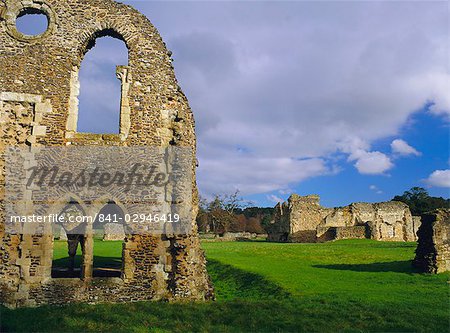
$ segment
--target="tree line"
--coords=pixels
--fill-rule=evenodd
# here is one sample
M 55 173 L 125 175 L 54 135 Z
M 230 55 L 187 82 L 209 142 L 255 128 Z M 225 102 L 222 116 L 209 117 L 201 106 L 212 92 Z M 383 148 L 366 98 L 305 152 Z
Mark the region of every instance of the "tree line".
M 450 208 L 450 199 L 445 199 L 441 197 L 434 197 L 430 196 L 427 190 L 421 187 L 414 187 L 409 190 L 404 192 L 403 195 L 397 195 L 391 200 L 403 202 L 408 205 L 411 211 L 412 215 L 418 216 L 424 213 L 434 210 L 438 208 Z
M 197 224 L 200 232 L 211 233 L 218 235 L 222 235 L 227 232 L 247 232 L 260 234 L 266 232 L 263 226 L 267 219 L 271 217 L 273 210 L 271 207 L 265 208 L 251 206 L 251 202 L 245 201 L 239 194 L 239 190 L 232 194 L 214 195 L 212 200 L 207 200 L 201 197 L 199 205 L 199 213 L 197 217 Z

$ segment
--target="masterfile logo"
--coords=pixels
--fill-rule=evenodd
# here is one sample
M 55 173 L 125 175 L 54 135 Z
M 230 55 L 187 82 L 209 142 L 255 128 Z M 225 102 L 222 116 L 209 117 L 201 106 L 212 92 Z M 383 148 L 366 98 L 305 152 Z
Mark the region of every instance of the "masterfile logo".
M 117 224 L 123 227 L 114 229 L 131 234 L 182 234 L 189 233 L 192 225 L 192 172 L 194 164 L 191 148 L 169 147 L 74 147 L 29 147 L 25 148 L 9 147 L 6 156 L 6 185 L 5 192 L 6 230 L 11 233 L 32 234 L 43 234 L 52 233 L 55 226 L 63 227 L 67 233 L 81 234 L 89 233 L 105 224 Z

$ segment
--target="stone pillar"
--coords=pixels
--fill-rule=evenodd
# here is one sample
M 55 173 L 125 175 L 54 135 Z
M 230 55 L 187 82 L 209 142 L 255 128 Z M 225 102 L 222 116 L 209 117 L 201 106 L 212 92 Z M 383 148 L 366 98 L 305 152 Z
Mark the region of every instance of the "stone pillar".
M 416 255 L 413 264 L 416 268 L 422 272 L 435 274 L 447 271 L 450 271 L 450 209 L 439 209 L 432 212 L 428 213 L 422 215 L 422 223 L 418 231 L 418 245 L 416 251 Z
M 121 93 L 120 116 L 120 134 L 123 140 L 128 136 L 131 124 L 130 121 L 130 115 L 131 111 L 128 97 L 131 81 L 131 75 L 129 72 L 130 68 L 127 66 L 116 66 L 116 74 L 117 78 L 121 81 Z
M 93 234 L 94 233 L 90 232 L 85 234 L 84 237 L 84 243 L 82 246 L 82 250 L 83 254 L 81 272 L 81 278 L 84 279 L 88 279 L 92 278 L 93 274 L 94 249 L 94 241 Z

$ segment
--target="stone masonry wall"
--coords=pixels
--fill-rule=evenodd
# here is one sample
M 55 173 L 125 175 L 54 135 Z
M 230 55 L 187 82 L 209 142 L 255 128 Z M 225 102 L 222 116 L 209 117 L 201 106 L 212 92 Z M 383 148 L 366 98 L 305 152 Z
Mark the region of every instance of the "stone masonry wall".
M 366 221 L 369 225 L 372 239 L 381 240 L 406 241 L 416 241 L 417 237 L 414 231 L 413 221 L 411 213 L 408 206 L 404 203 L 391 201 L 389 202 L 378 203 L 373 205 L 374 216 L 373 220 Z
M 322 236 L 317 236 L 317 242 L 323 242 L 344 239 L 363 239 L 367 238 L 367 225 L 362 226 L 337 227 L 332 227 L 328 228 L 325 232 L 320 235 Z
M 269 228 L 268 233 L 268 240 L 276 242 L 286 242 L 290 233 L 290 211 L 288 203 L 284 202 L 285 203 L 278 203 L 274 208 L 274 216 L 272 221 L 268 228 Z
M 303 197 L 293 193 L 289 198 L 287 202 L 278 204 L 275 208 L 274 219 L 272 225 L 270 226 L 271 230 L 268 234 L 268 239 L 273 241 L 315 242 L 316 238 L 315 231 L 312 232 L 322 220 L 323 209 L 319 203 L 319 196 L 313 195 Z
M 418 245 L 416 251 L 416 255 L 413 264 L 416 268 L 422 272 L 429 273 L 439 273 L 447 271 L 450 271 L 450 209 L 440 209 L 435 211 L 422 215 L 422 223 L 418 231 Z
M 206 270 L 206 262 L 198 240 L 195 218 L 198 210 L 198 197 L 195 179 L 196 145 L 193 116 L 186 98 L 176 80 L 169 52 L 157 31 L 145 16 L 129 6 L 109 0 L 0 0 L 0 129 L 2 133 L 0 147 L 0 302 L 10 307 L 73 302 L 113 302 L 166 299 L 180 299 L 201 300 L 213 298 L 213 292 Z M 49 235 L 6 235 L 4 228 L 4 183 L 5 177 L 4 152 L 6 146 L 65 146 L 69 145 L 106 146 L 170 146 L 189 147 L 193 150 L 192 165 L 192 232 L 187 235 L 127 235 L 124 244 L 122 277 L 118 278 L 100 279 L 92 277 L 92 252 L 84 252 L 83 277 L 75 279 L 56 279 L 51 277 L 53 238 Z M 95 43 L 95 38 L 109 36 L 123 40 L 129 51 L 129 64 L 118 64 L 117 74 L 122 83 L 119 134 L 93 134 L 77 132 L 79 80 L 78 73 L 83 57 Z M 18 15 L 37 11 L 45 14 L 50 22 L 46 32 L 37 36 L 22 35 L 14 25 Z M 92 248 L 92 240 L 86 239 L 85 249 Z
M 326 208 L 320 206 L 318 196 L 301 197 L 295 194 L 288 199 L 287 203 L 277 205 L 278 210 L 281 206 L 282 216 L 276 213 L 270 227 L 268 239 L 272 241 L 284 241 L 305 242 L 326 241 L 347 238 L 370 238 L 378 240 L 407 241 L 413 241 L 417 239 L 414 230 L 414 223 L 408 206 L 402 202 L 364 203 L 354 203 L 344 207 Z M 284 234 L 281 240 L 279 236 L 281 228 Z M 275 234 L 275 230 L 280 231 Z
M 290 232 L 293 234 L 299 231 L 310 230 L 314 229 L 321 221 L 321 212 L 322 208 L 319 203 L 320 198 L 316 195 L 311 195 L 302 197 L 295 194 L 292 194 L 288 200 L 289 207 L 290 213 Z

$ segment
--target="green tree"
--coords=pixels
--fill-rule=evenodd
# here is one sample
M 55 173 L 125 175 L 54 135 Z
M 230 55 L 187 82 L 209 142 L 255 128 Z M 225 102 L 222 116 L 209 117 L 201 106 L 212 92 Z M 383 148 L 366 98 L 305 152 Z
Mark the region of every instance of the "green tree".
M 396 195 L 392 200 L 406 203 L 409 207 L 413 215 L 420 215 L 426 212 L 431 211 L 438 208 L 450 208 L 450 199 L 445 199 L 441 197 L 431 197 L 426 189 L 419 187 L 414 187 L 409 190 L 404 192 L 402 196 Z

